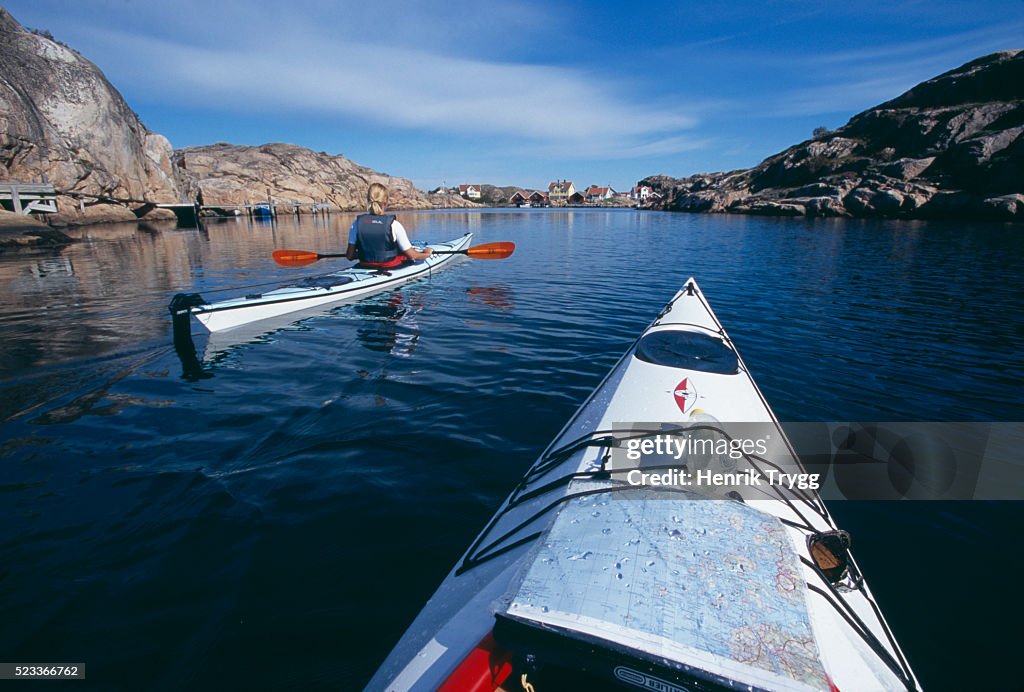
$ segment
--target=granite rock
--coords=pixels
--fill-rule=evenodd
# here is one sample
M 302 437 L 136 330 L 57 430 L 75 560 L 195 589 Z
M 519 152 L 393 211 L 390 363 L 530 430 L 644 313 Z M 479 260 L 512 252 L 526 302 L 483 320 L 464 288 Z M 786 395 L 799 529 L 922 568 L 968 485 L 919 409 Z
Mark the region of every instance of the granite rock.
M 417 190 L 411 181 L 381 173 L 355 163 L 343 156 L 317 152 L 291 144 L 275 143 L 258 146 L 245 146 L 220 143 L 213 145 L 190 147 L 174 151 L 173 162 L 194 178 L 201 192 L 204 204 L 228 206 L 270 201 L 286 207 L 294 203 L 305 205 L 326 202 L 336 209 L 362 211 L 366 206 L 366 189 L 371 182 L 382 182 L 389 190 L 390 209 L 418 209 L 436 206 L 426 194 Z
M 188 181 L 179 176 L 170 161 L 171 145 L 163 136 L 150 132 L 95 65 L 70 48 L 42 34 L 26 31 L 13 17 L 0 7 L 0 29 L 5 37 L 0 43 L 0 164 L 5 180 L 28 182 L 50 181 L 59 190 L 126 199 L 137 199 L 158 202 L 178 202 L 189 193 Z M 70 197 L 59 197 L 57 222 L 84 222 L 125 219 L 124 206 L 91 204 L 84 209 Z
M 655 208 L 683 211 L 761 214 L 906 218 L 976 218 L 1019 221 L 1024 219 L 1024 209 L 1018 199 L 1024 191 L 1024 51 L 1008 51 L 985 56 L 919 85 L 898 97 L 853 117 L 846 126 L 793 146 L 748 170 L 696 175 L 679 179 L 658 175 L 641 180 L 662 195 Z

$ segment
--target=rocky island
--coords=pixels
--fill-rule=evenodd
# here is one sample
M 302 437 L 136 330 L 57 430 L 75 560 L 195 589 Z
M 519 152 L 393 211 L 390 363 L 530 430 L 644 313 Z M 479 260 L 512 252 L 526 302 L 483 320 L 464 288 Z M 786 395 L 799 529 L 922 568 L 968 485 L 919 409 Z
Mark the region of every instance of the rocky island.
M 1024 213 L 1024 51 L 1006 51 L 983 57 L 918 85 L 894 99 L 859 114 L 838 130 L 818 132 L 817 136 L 770 157 L 751 169 L 698 175 L 677 179 L 662 175 L 645 178 L 640 184 L 650 186 L 662 196 L 653 208 L 693 212 L 715 212 L 793 216 L 920 218 L 964 218 L 1021 221 Z
M 367 185 L 376 180 L 389 187 L 395 209 L 474 207 L 507 203 L 517 189 L 484 185 L 480 200 L 473 201 L 442 189 L 431 195 L 418 190 L 409 180 L 380 173 L 343 157 L 284 143 L 244 146 L 222 143 L 174 150 L 167 138 L 149 130 L 94 64 L 44 31 L 28 31 L 0 7 L 0 178 L 0 182 L 51 183 L 57 190 L 57 212 L 41 216 L 51 225 L 175 218 L 171 212 L 153 205 L 196 202 L 228 207 L 272 200 L 288 209 L 293 205 L 325 204 L 336 210 L 360 210 Z M 656 175 L 639 182 L 660 194 L 652 208 L 679 211 L 811 216 L 1022 220 L 1024 210 L 1024 51 L 1008 51 L 984 57 L 923 83 L 900 96 L 856 116 L 838 131 L 823 131 L 747 170 L 695 175 L 680 179 Z M 17 245 L 68 240 L 27 217 L 0 211 L 0 244 Z
M 174 151 L 173 162 L 192 179 L 201 191 L 204 205 L 235 205 L 268 200 L 268 194 L 275 202 L 308 204 L 327 203 L 334 209 L 355 210 L 365 207 L 365 191 L 371 181 L 380 181 L 389 188 L 391 207 L 404 209 L 431 208 L 435 205 L 408 180 L 385 175 L 355 163 L 343 156 L 317 152 L 291 144 L 277 143 L 254 146 L 245 146 L 220 143 L 214 145 L 190 147 Z
M 68 195 L 58 200 L 59 211 L 48 220 L 60 224 L 137 219 L 126 205 L 96 204 L 96 197 L 150 200 L 156 202 L 178 202 L 192 191 L 189 184 L 171 162 L 172 146 L 164 136 L 150 132 L 93 63 L 43 33 L 27 32 L 9 13 L 0 8 L 0 145 L 0 166 L 3 181 L 49 181 L 58 189 L 88 195 L 80 203 Z M 153 210 L 154 216 L 171 214 L 165 210 Z
M 435 198 L 417 190 L 410 180 L 382 174 L 342 157 L 287 144 L 248 146 L 220 144 L 174 150 L 167 138 L 147 128 L 97 66 L 44 31 L 28 31 L 4 9 L 0 8 L 0 145 L 0 182 L 52 183 L 58 192 L 57 213 L 44 215 L 47 223 L 58 226 L 99 222 L 174 219 L 173 212 L 141 203 L 191 203 L 202 197 L 204 203 L 230 205 L 273 200 L 283 203 L 326 203 L 336 210 L 362 210 L 367 183 L 380 180 L 391 189 L 393 208 L 431 208 L 437 206 L 467 206 L 457 199 Z M 0 232 L 3 244 L 18 245 L 61 241 L 60 234 L 40 232 L 45 229 L 33 219 L 0 211 Z

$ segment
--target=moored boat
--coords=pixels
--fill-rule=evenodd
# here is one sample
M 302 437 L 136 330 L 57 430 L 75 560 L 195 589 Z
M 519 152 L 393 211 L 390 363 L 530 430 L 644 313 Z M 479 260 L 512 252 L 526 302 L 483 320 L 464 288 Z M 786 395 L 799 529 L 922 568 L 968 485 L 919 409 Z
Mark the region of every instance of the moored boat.
M 801 464 L 768 404 L 695 281 L 691 278 L 621 359 L 534 464 L 415 619 L 369 683 L 370 690 L 596 689 L 608 686 L 665 690 L 916 690 L 919 685 L 850 551 L 850 535 L 839 529 L 816 491 L 818 479 Z

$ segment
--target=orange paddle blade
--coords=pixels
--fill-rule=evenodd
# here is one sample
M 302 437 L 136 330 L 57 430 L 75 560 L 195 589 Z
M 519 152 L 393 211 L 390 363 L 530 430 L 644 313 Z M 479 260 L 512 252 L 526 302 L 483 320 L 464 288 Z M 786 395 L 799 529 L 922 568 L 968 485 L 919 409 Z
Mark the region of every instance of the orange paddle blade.
M 469 256 L 478 259 L 503 259 L 512 255 L 515 249 L 515 244 L 507 241 L 487 243 L 468 248 L 465 252 Z
M 282 266 L 295 267 L 303 266 L 314 263 L 320 259 L 320 255 L 316 253 L 307 251 L 282 249 L 273 251 L 272 256 L 275 262 Z

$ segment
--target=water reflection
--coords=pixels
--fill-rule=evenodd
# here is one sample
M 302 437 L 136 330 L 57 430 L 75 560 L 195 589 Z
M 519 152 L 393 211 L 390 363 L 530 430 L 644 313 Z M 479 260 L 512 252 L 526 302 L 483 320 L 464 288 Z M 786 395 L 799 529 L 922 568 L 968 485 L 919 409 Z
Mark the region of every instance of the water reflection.
M 59 275 L 74 276 L 74 267 L 69 257 L 62 256 L 57 257 L 42 259 L 35 262 L 30 268 L 32 275 L 37 279 L 43 279 L 50 276 Z
M 327 222 L 286 219 L 271 227 L 253 224 L 243 218 L 231 218 L 193 228 L 177 228 L 174 223 L 109 224 L 71 228 L 65 232 L 77 242 L 60 248 L 26 248 L 0 254 L 0 335 L 5 343 L 0 356 L 0 379 L 39 365 L 114 354 L 128 344 L 157 338 L 166 344 L 171 332 L 166 305 L 173 294 L 189 291 L 202 292 L 206 298 L 227 297 L 236 287 L 262 283 L 283 284 L 337 267 L 313 267 L 307 270 L 281 269 L 269 257 L 274 248 L 290 246 L 321 252 L 336 251 L 342 235 L 353 215 L 335 214 Z
M 425 295 L 415 292 L 410 293 L 394 292 L 363 299 L 353 304 L 319 306 L 223 331 L 193 335 L 190 330 L 192 317 L 180 314 L 172 336 L 174 348 L 182 367 L 182 378 L 191 381 L 213 377 L 217 366 L 227 362 L 242 346 L 275 343 L 283 333 L 309 332 L 315 328 L 307 323 L 311 317 L 332 315 L 355 314 L 359 319 L 356 334 L 361 344 L 369 350 L 404 357 L 413 355 L 420 337 L 420 329 L 415 317 L 425 306 Z M 193 338 L 204 345 L 197 350 Z M 197 355 L 200 349 L 203 354 L 202 359 Z
M 264 322 L 241 343 L 274 343 L 234 349 L 243 332 L 208 335 L 192 319 L 203 367 L 218 376 L 206 386 L 182 383 L 170 347 L 169 299 L 175 293 L 199 292 L 209 299 L 246 294 L 256 284 L 281 285 L 339 268 L 338 261 L 290 271 L 272 263 L 269 252 L 282 246 L 337 253 L 353 216 L 333 214 L 329 222 L 281 217 L 275 230 L 236 218 L 191 229 L 104 226 L 71 230 L 81 241 L 71 247 L 0 253 L 0 507 L 1 581 L 8 594 L 7 620 L 32 626 L 4 628 L 0 648 L 29 655 L 45 643 L 121 675 L 109 688 L 176 665 L 177 652 L 217 650 L 209 665 L 165 686 L 222 674 L 225 662 L 244 673 L 253 657 L 273 658 L 281 621 L 292 629 L 285 656 L 351 672 L 339 687 L 361 688 L 398 635 L 379 625 L 355 651 L 317 653 L 319 644 L 352 622 L 404 622 L 418 613 L 423 597 L 392 598 L 410 590 L 409 563 L 442 575 L 475 532 L 464 517 L 483 523 L 530 461 L 690 273 L 697 275 L 780 419 L 796 420 L 1022 420 L 1021 375 L 1024 370 L 1024 294 L 1019 281 L 1024 237 L 997 226 L 776 221 L 762 218 L 577 211 L 571 240 L 561 212 L 399 213 L 418 241 L 451 238 L 479 223 L 476 243 L 513 239 L 520 249 L 508 262 L 465 261 L 421 283 L 336 309 L 328 320 L 287 316 L 277 332 Z M 1014 587 L 1019 558 L 1000 571 L 989 601 L 946 584 L 977 581 L 977 566 L 1012 543 L 1021 520 L 1018 507 L 965 501 L 955 511 L 935 502 L 866 504 L 834 504 L 839 524 L 867 537 L 855 550 L 902 641 L 928 658 L 931 630 L 914 631 L 922 602 L 952 600 L 951 612 L 965 624 L 958 645 L 977 659 L 1011 637 L 970 638 L 992 627 L 985 617 Z M 945 578 L 926 594 L 902 567 L 930 561 Z M 272 666 L 242 684 L 287 687 L 294 678 Z M 368 534 L 342 551 L 324 550 L 345 526 L 358 526 Z M 395 555 L 395 535 L 420 553 Z M 97 638 L 96 622 L 121 623 Z M 915 541 L 886 529 L 911 526 Z M 197 567 L 211 578 L 193 589 Z M 948 675 L 939 661 L 929 677 Z M 423 519 L 450 518 L 443 527 Z M 484 455 L 488 464 L 462 463 Z
M 364 319 L 357 330 L 358 340 L 368 350 L 386 353 L 400 357 L 409 357 L 414 353 L 420 338 L 420 329 L 416 319 L 417 314 L 423 309 L 425 303 L 424 296 L 417 292 L 406 294 L 394 292 L 352 306 L 355 313 Z
M 511 286 L 498 285 L 494 286 L 475 286 L 467 288 L 466 292 L 469 299 L 472 303 L 480 304 L 504 313 L 510 312 L 514 309 L 513 292 Z

